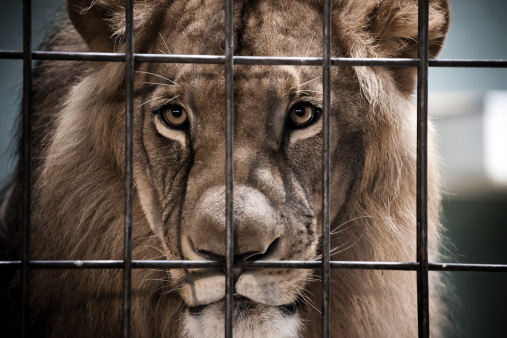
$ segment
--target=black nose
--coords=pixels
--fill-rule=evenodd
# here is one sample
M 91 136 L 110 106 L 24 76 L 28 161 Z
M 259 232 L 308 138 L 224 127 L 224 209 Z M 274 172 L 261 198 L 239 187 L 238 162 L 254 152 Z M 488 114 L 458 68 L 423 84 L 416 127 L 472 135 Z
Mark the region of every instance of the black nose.
M 261 260 L 265 260 L 269 258 L 272 254 L 276 252 L 279 246 L 280 238 L 276 238 L 268 247 L 265 252 L 251 251 L 246 252 L 237 254 L 234 255 L 234 262 L 253 261 Z M 190 238 L 189 240 L 191 245 L 198 254 L 204 258 L 208 260 L 219 261 L 225 261 L 225 256 L 206 250 L 202 250 L 195 248 Z
M 269 245 L 265 252 L 261 253 L 260 252 L 252 251 L 247 252 L 238 254 L 233 256 L 234 262 L 252 261 L 261 260 L 266 260 L 277 251 L 280 241 L 278 237 Z M 225 261 L 225 256 L 214 253 L 210 251 L 204 250 L 200 250 L 195 248 L 190 238 L 189 240 L 193 249 L 201 256 L 207 260 L 219 261 L 221 262 Z M 244 270 L 245 269 L 238 268 L 234 268 L 233 272 L 234 276 L 234 285 Z M 226 275 L 225 269 L 223 271 Z

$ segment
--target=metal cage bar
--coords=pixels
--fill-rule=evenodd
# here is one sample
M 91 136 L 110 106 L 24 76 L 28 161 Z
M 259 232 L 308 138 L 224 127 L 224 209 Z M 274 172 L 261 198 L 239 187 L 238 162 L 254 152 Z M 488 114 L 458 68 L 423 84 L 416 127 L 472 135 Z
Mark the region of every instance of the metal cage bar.
M 70 52 L 36 51 L 32 51 L 32 60 L 54 60 L 67 61 L 124 62 L 125 58 L 125 53 Z M 221 55 L 194 55 L 138 54 L 134 53 L 135 62 L 172 63 L 224 64 L 225 64 L 225 56 Z M 252 65 L 288 65 L 311 66 L 321 66 L 324 59 L 317 57 L 278 57 L 256 56 L 233 56 L 233 64 Z M 419 58 L 338 58 L 331 58 L 331 66 L 378 66 L 401 67 L 418 67 L 420 63 Z M 466 68 L 507 68 L 507 59 L 503 60 L 481 59 L 428 59 L 429 67 Z M 18 50 L 0 50 L 0 59 L 23 59 L 23 52 Z
M 104 53 L 82 52 L 66 52 L 32 51 L 32 60 L 55 60 L 66 61 L 125 62 L 125 53 Z M 318 66 L 322 65 L 322 58 L 316 57 L 284 57 L 262 56 L 233 56 L 233 63 L 237 65 L 258 65 L 287 66 L 291 65 L 298 66 Z M 139 62 L 195 63 L 208 64 L 225 64 L 225 56 L 221 55 L 196 55 L 134 54 L 134 61 Z M 418 67 L 420 63 L 419 58 L 341 58 L 331 58 L 331 66 L 378 66 L 401 67 Z M 429 67 L 448 68 L 507 68 L 507 60 L 475 59 L 428 59 Z M 0 59 L 23 59 L 23 51 L 15 50 L 0 50 Z
M 322 133 L 323 150 L 322 148 L 322 250 L 322 337 L 327 338 L 330 336 L 330 299 L 329 295 L 330 291 L 330 179 L 330 116 L 331 96 L 330 92 L 331 84 L 331 43 L 332 23 L 331 0 L 325 0 L 323 6 L 323 49 L 322 72 L 323 96 Z
M 30 269 L 34 270 L 53 269 L 122 269 L 124 260 L 46 260 L 44 261 L 34 260 L 29 262 Z M 164 268 L 168 269 L 175 268 L 183 269 L 200 268 L 204 269 L 211 268 L 225 268 L 224 262 L 214 261 L 190 261 L 168 260 L 132 260 L 132 269 L 159 268 Z M 382 262 L 360 261 L 330 261 L 330 265 L 331 269 L 362 269 L 385 270 L 417 271 L 419 267 L 419 263 L 415 262 Z M 459 263 L 428 263 L 429 271 L 483 272 L 507 272 L 507 264 L 481 264 Z M 261 268 L 265 269 L 278 268 L 311 269 L 322 269 L 322 261 L 253 261 L 251 262 L 239 262 L 235 263 L 235 267 L 246 269 L 254 269 Z M 0 271 L 5 270 L 18 270 L 22 269 L 22 261 L 0 261 Z
M 22 163 L 23 195 L 22 212 L 23 216 L 22 245 L 22 268 L 21 285 L 22 289 L 21 294 L 21 337 L 27 337 L 30 335 L 29 330 L 29 305 L 30 283 L 30 246 L 31 214 L 31 191 L 32 187 L 31 176 L 31 147 L 32 139 L 31 135 L 32 123 L 31 111 L 32 109 L 32 67 L 31 34 L 32 25 L 31 20 L 31 0 L 23 0 L 23 89 L 22 108 L 23 116 L 22 147 Z
M 234 78 L 234 62 L 233 64 L 234 42 L 233 11 L 233 0 L 225 0 L 225 66 L 226 112 L 226 175 L 225 179 L 226 183 L 226 253 L 225 270 L 226 274 L 225 293 L 225 314 L 224 318 L 225 334 L 225 338 L 232 338 L 233 334 L 233 304 L 234 282 L 234 217 L 233 201 L 234 179 Z
M 321 269 L 323 293 L 322 310 L 322 336 L 328 338 L 330 334 L 329 293 L 330 269 L 362 269 L 412 271 L 417 272 L 418 320 L 419 337 L 429 337 L 430 328 L 428 282 L 428 271 L 507 272 L 507 264 L 428 263 L 427 218 L 427 179 L 428 67 L 452 67 L 507 68 L 507 60 L 469 59 L 455 59 L 439 60 L 429 59 L 428 46 L 428 32 L 429 0 L 419 0 L 419 35 L 418 58 L 376 59 L 331 57 L 331 0 L 325 0 L 323 8 L 323 57 L 285 57 L 233 56 L 233 0 L 225 0 L 225 55 L 166 55 L 134 53 L 133 0 L 126 0 L 126 53 L 92 53 L 32 51 L 31 40 L 31 0 L 23 0 L 23 50 L 0 50 L 0 59 L 23 59 L 23 93 L 22 110 L 23 114 L 22 161 L 23 194 L 20 198 L 23 213 L 22 252 L 21 261 L 0 261 L 0 270 L 14 269 L 21 270 L 21 337 L 29 337 L 29 282 L 30 270 L 49 269 L 123 269 L 123 336 L 129 338 L 131 334 L 131 313 L 132 269 L 163 268 L 226 268 L 225 336 L 231 338 L 233 331 L 233 271 L 235 267 L 244 269 L 263 268 Z M 126 105 L 125 146 L 125 195 L 124 260 L 72 260 L 44 261 L 30 260 L 31 199 L 31 144 L 32 60 L 57 60 L 125 62 Z M 132 260 L 133 146 L 133 114 L 134 68 L 136 62 L 196 63 L 201 64 L 225 64 L 225 72 L 227 128 L 226 139 L 226 262 L 208 261 L 178 261 Z M 323 113 L 323 183 L 323 220 L 323 257 L 321 261 L 270 261 L 234 262 L 233 201 L 234 177 L 234 91 L 233 84 L 234 64 L 251 65 L 283 65 L 322 66 L 324 96 Z M 417 252 L 416 262 L 370 262 L 330 261 L 330 228 L 329 209 L 330 197 L 329 174 L 330 161 L 329 146 L 330 139 L 329 130 L 331 71 L 332 66 L 369 66 L 418 67 L 417 86 Z
M 418 6 L 418 54 L 420 62 L 417 75 L 417 181 L 416 185 L 417 247 L 417 261 L 419 265 L 417 272 L 417 295 L 418 317 L 418 327 L 419 337 L 424 338 L 429 337 L 430 331 L 429 315 L 428 256 L 428 235 L 427 230 L 428 226 L 427 207 L 427 151 L 428 115 L 427 111 L 428 101 L 428 70 L 429 48 L 429 31 L 428 27 L 429 11 L 429 0 L 419 0 Z
M 133 103 L 135 66 L 134 62 L 134 41 L 133 18 L 133 0 L 125 0 L 125 17 L 126 21 L 125 42 L 125 142 L 125 189 L 124 244 L 123 279 L 123 336 L 126 338 L 131 338 L 131 310 L 132 288 L 132 238 L 133 216 L 132 212 L 133 200 L 133 136 L 134 112 Z

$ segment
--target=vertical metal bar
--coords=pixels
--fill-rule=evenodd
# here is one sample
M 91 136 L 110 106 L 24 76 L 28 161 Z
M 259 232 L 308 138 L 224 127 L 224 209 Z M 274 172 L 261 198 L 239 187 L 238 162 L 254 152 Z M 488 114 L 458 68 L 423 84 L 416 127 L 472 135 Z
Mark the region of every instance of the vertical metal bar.
M 225 338 L 231 338 L 233 334 L 233 299 L 234 283 L 233 276 L 234 232 L 233 187 L 234 189 L 234 112 L 233 65 L 233 48 L 234 44 L 233 27 L 233 0 L 226 0 L 225 7 L 225 75 L 226 97 L 226 112 L 227 116 L 226 129 L 226 228 L 226 285 L 225 289 L 226 293 L 225 300 Z
M 418 51 L 420 62 L 418 69 L 417 86 L 417 203 L 417 260 L 420 265 L 417 273 L 418 325 L 419 337 L 429 337 L 429 303 L 428 280 L 428 241 L 427 228 L 428 224 L 427 211 L 427 146 L 428 116 L 427 112 L 428 98 L 428 63 L 429 33 L 428 29 L 429 7 L 428 0 L 419 0 L 418 21 Z
M 133 126 L 134 122 L 133 115 L 134 72 L 134 58 L 133 54 L 134 50 L 133 13 L 133 0 L 125 0 L 126 27 L 125 38 L 125 84 L 126 106 L 125 139 L 125 203 L 124 236 L 124 256 L 123 279 L 123 337 L 128 338 L 131 336 L 131 301 L 132 279 L 132 212 L 133 190 Z
M 32 71 L 31 38 L 31 0 L 23 0 L 23 100 L 22 104 L 23 110 L 23 129 L 22 146 L 23 150 L 22 159 L 23 199 L 22 217 L 23 219 L 22 268 L 21 323 L 21 337 L 29 337 L 29 307 L 30 277 L 29 269 L 30 253 L 31 208 L 31 191 L 32 187 L 31 178 L 31 131 L 32 120 L 31 116 L 32 100 Z
M 329 179 L 330 175 L 330 111 L 331 97 L 330 93 L 331 83 L 331 21 L 332 17 L 331 8 L 331 0 L 325 0 L 323 10 L 323 122 L 323 131 L 322 176 L 323 174 L 322 188 L 323 192 L 322 203 L 323 216 L 322 221 L 322 294 L 322 337 L 326 338 L 330 336 L 330 306 L 329 302 L 330 282 L 330 183 Z

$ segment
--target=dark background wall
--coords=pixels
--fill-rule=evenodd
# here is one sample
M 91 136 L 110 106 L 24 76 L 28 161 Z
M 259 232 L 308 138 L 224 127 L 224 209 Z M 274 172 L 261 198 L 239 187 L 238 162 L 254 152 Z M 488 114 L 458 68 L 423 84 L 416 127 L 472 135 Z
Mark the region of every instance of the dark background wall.
M 491 152 L 487 138 L 490 133 L 485 120 L 490 108 L 487 99 L 492 92 L 507 96 L 507 69 L 432 69 L 430 71 L 430 112 L 439 130 L 443 175 L 447 193 L 444 197 L 443 222 L 448 229 L 446 234 L 454 245 L 448 245 L 449 260 L 454 262 L 507 264 L 507 182 L 495 180 L 491 177 L 486 159 Z M 507 59 L 507 19 L 507 0 L 451 0 L 452 19 L 450 31 L 440 58 L 488 58 Z M 456 272 L 447 274 L 453 282 L 460 302 L 452 306 L 454 318 L 464 330 L 458 336 L 471 337 L 505 337 L 507 332 L 504 322 L 507 317 L 507 273 L 494 274 Z M 0 181 L 13 169 L 14 159 L 11 144 L 16 116 L 19 109 L 22 80 L 22 60 L 0 60 Z M 0 49 L 22 49 L 22 9 L 20 0 L 1 0 L 0 5 Z M 57 0 L 33 1 L 33 47 L 38 46 L 45 35 L 57 12 L 65 8 L 63 1 Z M 507 154 L 507 141 L 499 147 Z M 507 104 L 499 109 L 507 116 Z M 502 152 L 495 155 L 502 158 Z

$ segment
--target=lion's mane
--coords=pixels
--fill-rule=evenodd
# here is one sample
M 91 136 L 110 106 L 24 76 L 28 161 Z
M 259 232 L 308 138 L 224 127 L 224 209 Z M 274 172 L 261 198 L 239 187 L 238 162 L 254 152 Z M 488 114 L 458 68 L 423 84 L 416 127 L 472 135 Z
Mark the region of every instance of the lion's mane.
M 33 132 L 34 183 L 32 245 L 32 259 L 59 260 L 123 259 L 124 172 L 123 102 L 113 98 L 122 98 L 124 63 L 45 61 L 37 65 L 34 77 Z M 363 95 L 369 103 L 369 113 L 362 116 L 364 155 L 360 178 L 340 213 L 339 223 L 332 226 L 357 240 L 348 243 L 334 236 L 332 246 L 339 248 L 339 260 L 402 262 L 415 261 L 416 245 L 416 116 L 411 94 L 414 87 L 414 68 L 353 67 Z M 91 270 L 32 270 L 30 303 L 33 331 L 42 330 L 50 337 L 91 336 L 93 327 L 95 336 L 116 336 L 121 328 L 122 308 L 122 270 L 95 269 Z M 416 289 L 416 273 L 403 271 L 336 270 L 332 271 L 331 317 L 332 332 L 345 337 L 361 336 L 365 337 L 414 336 L 417 330 Z M 341 0 L 334 3 L 333 32 L 347 56 L 360 58 L 383 57 L 416 57 L 417 41 L 417 1 L 353 1 Z M 180 334 L 181 312 L 184 305 L 177 293 L 171 292 L 166 271 L 135 269 L 133 273 L 133 335 L 138 337 L 173 336 Z M 430 142 L 428 176 L 428 221 L 430 260 L 438 260 L 441 240 L 440 221 L 440 193 L 435 146 Z M 157 35 L 157 28 L 170 4 L 157 1 L 138 1 L 135 6 L 136 45 L 141 53 Z M 163 259 L 160 246 L 147 223 L 139 200 L 133 199 L 133 259 Z M 69 21 L 65 20 L 58 25 L 46 44 L 54 51 L 90 51 L 89 46 L 100 45 L 99 39 L 85 42 Z M 436 55 L 443 41 L 449 20 L 446 1 L 430 1 L 431 55 Z M 15 238 L 20 233 L 11 224 L 18 224 L 19 206 L 15 197 L 21 192 L 20 178 L 10 184 L 10 193 L 3 207 L 2 225 L 4 237 Z M 121 52 L 124 23 L 120 5 L 114 0 L 96 0 L 92 5 L 112 13 L 107 22 L 116 42 L 116 49 Z M 320 320 L 320 311 L 309 307 L 304 312 L 305 337 L 317 337 L 320 333 Z M 432 332 L 438 336 L 443 308 L 437 292 L 431 291 Z M 321 293 L 319 282 L 309 282 L 307 294 L 318 308 Z M 4 246 L 3 259 L 15 259 L 17 243 L 11 239 Z M 442 284 L 438 274 L 431 274 L 431 287 L 438 289 Z M 81 11 L 84 15 L 94 7 Z M 430 141 L 434 131 L 430 128 Z

